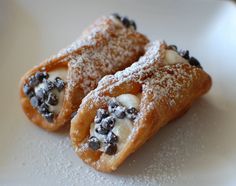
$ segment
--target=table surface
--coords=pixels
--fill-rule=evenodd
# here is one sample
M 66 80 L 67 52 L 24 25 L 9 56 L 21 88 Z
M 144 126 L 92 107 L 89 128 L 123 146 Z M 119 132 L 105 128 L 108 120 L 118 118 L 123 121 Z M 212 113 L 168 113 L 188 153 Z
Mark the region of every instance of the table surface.
M 94 185 L 151 185 L 236 185 L 236 150 L 235 146 L 236 136 L 236 52 L 236 3 L 228 1 L 201 0 L 191 1 L 155 1 L 121 0 L 83 1 L 69 0 L 71 1 L 45 0 L 37 1 L 25 0 L 11 1 L 0 1 L 0 82 L 1 86 L 0 101 L 0 185 Z M 87 166 L 73 152 L 67 130 L 59 133 L 48 133 L 31 124 L 27 119 L 20 108 L 18 91 L 19 79 L 30 68 L 67 45 L 80 35 L 83 29 L 95 20 L 99 15 L 118 12 L 136 20 L 139 31 L 147 35 L 151 40 L 164 39 L 168 42 L 190 50 L 192 55 L 198 57 L 205 70 L 213 77 L 213 87 L 207 95 L 197 101 L 193 106 L 184 116 L 165 127 L 141 148 L 127 159 L 123 165 L 115 172 L 111 174 L 100 173 Z

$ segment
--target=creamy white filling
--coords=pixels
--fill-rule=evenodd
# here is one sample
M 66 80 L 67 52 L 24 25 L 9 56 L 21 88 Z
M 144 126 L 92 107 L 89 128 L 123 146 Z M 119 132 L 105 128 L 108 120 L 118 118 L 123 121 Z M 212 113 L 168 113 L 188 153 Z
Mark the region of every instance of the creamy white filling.
M 126 117 L 123 119 L 119 119 L 114 116 L 116 115 L 112 114 L 111 115 L 115 117 L 116 119 L 114 127 L 111 131 L 117 136 L 118 136 L 118 142 L 116 143 L 117 147 L 117 152 L 121 151 L 123 147 L 127 142 L 127 140 L 133 128 L 133 121 L 132 121 Z M 134 96 L 136 95 L 128 94 L 123 94 L 117 97 L 116 96 L 117 101 L 123 106 L 127 108 L 133 107 L 137 109 L 139 112 L 139 109 L 141 94 Z M 95 125 L 93 122 L 91 125 L 90 132 L 90 136 L 94 136 L 99 139 L 101 145 L 99 150 L 103 152 L 106 144 L 104 143 L 106 135 L 102 135 L 95 132 Z
M 66 81 L 67 75 L 67 69 L 65 68 L 58 68 L 58 69 L 48 72 L 49 76 L 49 78 L 48 79 L 52 81 L 57 77 L 59 77 L 64 81 Z
M 166 64 L 170 64 L 171 66 L 171 64 L 184 63 L 188 64 L 188 61 L 178 54 L 176 51 L 172 50 L 168 49 L 170 50 L 166 50 L 165 55 L 164 63 Z
M 141 94 L 138 94 L 137 96 L 130 94 L 123 94 L 121 95 L 117 97 L 116 96 L 117 101 L 121 103 L 124 106 L 128 108 L 131 107 L 137 108 L 135 109 L 139 110 L 140 100 L 140 98 Z
M 104 143 L 106 135 L 98 134 L 100 133 L 95 132 L 95 123 L 92 123 L 90 129 L 90 136 L 94 136 L 101 142 L 100 145 L 101 145 L 99 150 L 102 151 L 106 150 L 105 149 L 105 144 Z
M 112 131 L 117 137 L 118 135 L 117 152 L 121 151 L 123 147 L 127 142 L 127 140 L 133 128 L 133 122 L 130 120 L 126 118 L 122 119 L 116 119 L 116 122 L 114 128 L 113 127 Z
M 60 112 L 63 103 L 64 93 L 65 93 L 64 89 L 61 91 L 56 90 L 58 89 L 53 89 L 51 92 L 56 95 L 56 96 L 58 100 L 58 104 L 56 105 L 51 105 L 47 103 L 49 107 L 49 111 L 54 113 L 57 114 Z M 67 70 L 66 68 L 61 68 L 48 72 L 49 76 L 48 80 L 52 81 L 52 82 L 54 81 L 56 77 L 60 77 L 64 82 L 66 82 Z M 40 83 L 39 85 L 35 87 L 35 93 L 41 89 L 45 89 L 45 85 L 46 86 L 44 83 Z

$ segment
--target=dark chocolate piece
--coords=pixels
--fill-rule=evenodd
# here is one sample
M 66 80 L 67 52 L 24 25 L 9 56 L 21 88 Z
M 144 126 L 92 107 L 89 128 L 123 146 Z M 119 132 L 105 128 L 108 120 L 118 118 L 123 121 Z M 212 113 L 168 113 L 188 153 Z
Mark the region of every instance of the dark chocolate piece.
M 39 71 L 35 73 L 35 76 L 38 81 L 40 82 L 44 81 L 42 80 L 44 79 L 48 76 L 43 72 L 39 72 Z
M 45 85 L 45 90 L 48 92 L 55 88 L 54 84 L 52 84 L 54 83 L 49 80 L 46 80 L 44 81 Z
M 54 106 L 58 104 L 58 100 L 56 95 L 51 92 L 50 92 L 48 96 L 48 98 L 47 103 Z
M 130 22 L 128 18 L 126 17 L 122 17 L 121 20 L 124 26 L 128 28 L 130 26 Z
M 88 141 L 88 145 L 91 149 L 96 150 L 98 150 L 100 147 L 100 142 L 95 136 L 91 136 Z
M 49 107 L 46 103 L 42 103 L 38 108 L 39 113 L 44 114 L 50 113 L 49 112 Z
M 199 68 L 203 68 L 202 67 L 200 63 L 196 58 L 192 57 L 189 59 L 189 61 L 190 65 L 195 66 Z
M 108 105 L 108 111 L 111 113 L 115 112 L 116 108 L 120 105 L 119 104 L 114 97 L 113 99 L 109 100 Z
M 105 148 L 105 153 L 109 155 L 114 155 L 117 151 L 117 145 L 116 144 L 112 144 L 110 143 L 106 145 Z
M 130 20 L 130 25 L 133 26 L 134 30 L 137 30 L 137 28 L 136 24 L 134 20 Z
M 116 19 L 121 20 L 121 16 L 117 13 L 114 13 L 112 14 Z
M 115 111 L 115 116 L 120 119 L 122 119 L 126 116 L 125 109 L 124 107 L 118 106 Z
M 129 107 L 126 111 L 126 115 L 129 119 L 134 120 L 135 120 L 135 119 L 137 116 L 138 112 L 136 108 L 132 107 L 130 109 Z
M 53 122 L 54 114 L 50 112 L 48 113 L 47 113 L 43 115 L 48 122 Z
M 109 132 L 107 136 L 106 135 L 105 143 L 117 143 L 118 141 L 118 136 L 113 133 L 114 132 Z
M 109 116 L 109 114 L 106 110 L 102 109 L 98 109 L 97 112 L 97 114 L 96 114 L 94 122 L 96 123 L 100 123 L 102 120 L 103 119 Z
M 115 118 L 112 116 L 110 116 L 106 118 L 101 121 L 101 125 L 104 129 L 109 130 L 110 130 L 114 127 L 115 123 Z
M 41 72 L 43 73 L 44 77 L 44 79 L 48 79 L 49 75 L 46 71 Z
M 189 60 L 190 56 L 189 55 L 189 51 L 187 50 L 180 50 L 179 52 L 180 56 L 181 56 L 187 60 Z
M 40 90 L 39 88 L 39 90 L 35 92 L 36 96 L 40 98 L 40 99 L 44 101 L 45 100 L 46 100 L 48 96 L 46 91 L 45 90 L 41 88 Z
M 30 87 L 34 87 L 38 85 L 39 83 L 39 82 L 33 74 L 29 79 L 29 85 Z
M 64 81 L 59 77 L 56 77 L 55 80 L 54 84 L 58 90 L 58 91 L 62 91 L 64 89 L 65 85 Z
M 95 131 L 100 134 L 104 135 L 108 134 L 109 130 L 108 130 L 104 128 L 100 125 L 98 125 L 97 127 L 96 125 Z
M 177 51 L 177 46 L 175 45 L 169 45 L 168 47 L 173 50 L 176 51 Z

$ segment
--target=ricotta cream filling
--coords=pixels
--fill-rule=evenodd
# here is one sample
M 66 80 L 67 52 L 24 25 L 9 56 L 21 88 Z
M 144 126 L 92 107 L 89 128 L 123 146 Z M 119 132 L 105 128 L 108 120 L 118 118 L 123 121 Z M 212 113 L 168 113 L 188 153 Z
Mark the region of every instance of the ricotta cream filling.
M 176 51 L 172 50 L 168 49 L 170 50 L 166 50 L 165 55 L 164 63 L 167 64 L 172 65 L 170 64 L 184 63 L 189 64 L 188 60 L 185 59 L 179 55 Z
M 115 124 L 112 130 L 111 131 L 117 136 L 118 136 L 117 148 L 117 152 L 121 151 L 124 146 L 127 142 L 129 136 L 133 128 L 133 121 L 132 121 L 126 117 L 122 119 L 118 119 L 112 112 L 111 116 L 114 116 L 116 119 Z M 127 108 L 135 107 L 139 112 L 140 98 L 141 100 L 141 94 L 136 96 L 137 95 L 127 94 L 123 94 L 117 97 L 116 96 L 116 100 L 123 106 Z M 100 142 L 100 151 L 104 151 L 105 145 L 107 145 L 103 142 L 105 142 L 106 135 L 98 134 L 100 133 L 95 132 L 95 125 L 97 124 L 92 123 L 91 125 L 90 132 L 90 136 L 95 136 Z
M 64 95 L 65 91 L 64 89 L 61 91 L 56 90 L 58 89 L 54 89 L 51 91 L 54 95 L 55 94 L 58 99 L 58 104 L 56 105 L 51 105 L 46 102 L 47 103 L 49 107 L 49 111 L 54 113 L 57 114 L 60 112 L 63 102 Z M 49 78 L 47 79 L 53 82 L 54 81 L 56 77 L 60 77 L 65 83 L 66 81 L 67 73 L 67 69 L 65 68 L 61 68 L 48 72 Z M 45 83 L 41 83 L 35 87 L 35 91 L 36 95 L 37 93 L 40 89 L 44 89 L 46 88 L 46 84 Z

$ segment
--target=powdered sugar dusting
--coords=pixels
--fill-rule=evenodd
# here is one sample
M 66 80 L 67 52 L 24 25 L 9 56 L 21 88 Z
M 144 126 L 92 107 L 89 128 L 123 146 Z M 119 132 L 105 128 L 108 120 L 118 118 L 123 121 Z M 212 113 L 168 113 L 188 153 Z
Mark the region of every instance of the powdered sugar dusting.
M 68 69 L 66 81 L 66 87 L 62 106 L 56 119 L 53 123 L 53 130 L 55 130 L 69 121 L 72 113 L 77 110 L 84 96 L 96 87 L 99 80 L 104 76 L 110 74 L 114 74 L 117 70 L 122 70 L 137 60 L 144 52 L 144 47 L 149 41 L 145 36 L 139 33 L 132 27 L 127 27 L 112 15 L 108 16 L 104 16 L 98 19 L 88 28 L 84 32 L 81 37 L 68 47 L 62 50 L 56 55 L 50 58 L 43 63 L 44 67 L 48 65 L 50 66 L 63 64 L 64 65 L 68 65 Z
M 80 48 L 78 52 L 73 54 L 70 61 L 69 66 L 69 76 L 68 89 L 72 91 L 74 87 L 80 87 L 84 94 L 86 94 L 92 89 L 96 87 L 97 83 L 104 75 L 111 74 L 128 66 L 143 53 L 144 46 L 147 42 L 147 39 L 139 34 L 131 27 L 127 28 L 116 20 L 116 22 L 113 16 L 103 17 L 95 22 L 91 27 L 86 30 L 81 38 L 72 46 L 73 50 Z
M 124 82 L 136 82 L 142 84 L 142 90 L 145 94 L 143 95 L 153 95 L 153 103 L 157 102 L 154 100 L 159 100 L 161 97 L 166 96 L 168 100 L 167 101 L 170 107 L 175 107 L 175 99 L 179 97 L 179 93 L 190 86 L 194 77 L 196 77 L 196 68 L 192 68 L 191 65 L 184 63 L 179 63 L 171 65 L 165 63 L 165 53 L 168 47 L 165 42 L 156 41 L 151 43 L 147 46 L 145 55 L 139 59 L 139 61 L 133 64 L 129 67 L 122 71 L 117 72 L 114 76 L 106 76 L 100 81 L 97 89 L 92 93 L 96 96 L 100 90 L 107 82 L 114 82 L 105 89 L 112 93 L 114 88 L 118 86 Z
M 51 138 L 42 139 L 37 141 L 33 140 L 26 140 L 25 149 L 35 149 L 32 151 L 25 150 L 23 156 L 27 157 L 27 161 L 20 161 L 21 166 L 24 170 L 28 170 L 29 167 L 33 167 L 32 171 L 28 172 L 28 176 L 35 178 L 37 177 L 39 181 L 36 185 L 48 184 L 61 185 L 94 185 L 95 182 L 97 185 L 116 186 L 122 185 L 133 186 L 146 185 L 157 186 L 174 184 L 176 180 L 182 176 L 182 172 L 191 155 L 200 153 L 205 149 L 201 144 L 201 131 L 196 132 L 194 125 L 198 122 L 198 117 L 196 114 L 192 114 L 192 116 L 188 118 L 187 122 L 180 121 L 166 129 L 160 131 L 158 136 L 157 136 L 142 147 L 142 149 L 138 151 L 126 161 L 122 167 L 112 174 L 106 174 L 98 172 L 81 161 L 73 151 L 70 140 L 68 136 L 54 136 Z M 29 134 L 26 139 L 34 139 L 33 134 Z M 19 157 L 17 154 L 15 158 Z
M 117 89 L 120 94 L 128 93 L 131 89 L 125 87 L 130 86 L 136 86 L 135 90 L 140 90 L 138 84 L 139 84 L 142 89 L 142 94 L 140 108 L 141 108 L 137 118 L 134 122 L 134 131 L 131 132 L 131 141 L 136 139 L 137 134 L 142 135 L 141 133 L 138 133 L 139 126 L 139 122 L 146 118 L 147 114 L 156 112 L 155 111 L 157 107 L 159 111 L 157 117 L 163 113 L 165 115 L 163 118 L 159 117 L 161 122 L 154 124 L 149 133 L 150 138 L 161 126 L 163 126 L 168 122 L 173 119 L 183 111 L 182 109 L 188 109 L 184 106 L 179 106 L 187 100 L 187 104 L 192 103 L 188 101 L 188 94 L 193 86 L 199 83 L 198 75 L 200 71 L 197 67 L 193 67 L 187 63 L 176 62 L 169 64 L 166 60 L 165 55 L 168 50 L 168 46 L 163 42 L 154 42 L 147 46 L 145 55 L 139 59 L 139 61 L 122 71 L 118 72 L 114 75 L 110 75 L 103 78 L 96 89 L 89 93 L 87 97 L 83 99 L 82 108 L 86 102 L 90 103 L 91 97 L 94 103 L 102 99 L 107 100 L 103 95 L 109 95 L 117 96 Z M 172 155 L 167 154 L 163 155 L 159 154 L 158 159 L 162 162 L 166 161 L 161 159 Z M 155 169 L 157 167 L 150 165 L 146 171 Z M 174 176 L 166 176 L 165 179 L 170 180 L 174 178 Z M 150 178 L 151 170 L 148 174 L 148 178 L 156 181 L 155 178 Z M 186 99 L 178 99 L 185 95 Z M 174 169 L 175 166 L 170 165 L 170 169 Z M 102 163 L 102 157 L 98 160 Z M 80 149 L 82 153 L 85 150 Z M 164 165 L 159 163 L 160 167 Z M 148 125 L 148 122 L 143 124 Z M 155 122 L 155 115 L 153 119 Z M 122 92 L 127 90 L 127 92 Z M 93 108 L 90 104 L 92 110 Z

